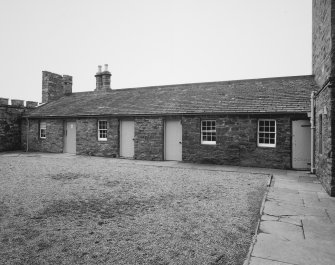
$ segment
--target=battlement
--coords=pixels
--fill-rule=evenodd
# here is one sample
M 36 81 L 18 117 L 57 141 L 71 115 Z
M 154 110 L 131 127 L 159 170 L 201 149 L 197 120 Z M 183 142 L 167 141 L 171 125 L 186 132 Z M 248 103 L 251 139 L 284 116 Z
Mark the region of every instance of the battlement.
M 38 106 L 39 104 L 38 102 L 32 101 L 27 101 L 16 99 L 11 99 L 9 104 L 9 99 L 7 98 L 1 98 L 0 96 L 0 106 L 8 106 L 20 108 L 34 108 Z

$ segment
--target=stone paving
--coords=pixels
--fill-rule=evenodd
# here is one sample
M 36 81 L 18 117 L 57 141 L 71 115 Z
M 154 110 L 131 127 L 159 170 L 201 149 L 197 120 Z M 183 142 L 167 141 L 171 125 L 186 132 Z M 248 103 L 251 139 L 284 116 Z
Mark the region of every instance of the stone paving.
M 251 254 L 249 265 L 282 265 L 286 264 L 299 265 L 331 265 L 335 264 L 335 198 L 330 197 L 324 190 L 317 178 L 313 175 L 307 172 L 295 171 L 276 171 L 273 175 L 272 183 L 266 198 L 256 241 Z

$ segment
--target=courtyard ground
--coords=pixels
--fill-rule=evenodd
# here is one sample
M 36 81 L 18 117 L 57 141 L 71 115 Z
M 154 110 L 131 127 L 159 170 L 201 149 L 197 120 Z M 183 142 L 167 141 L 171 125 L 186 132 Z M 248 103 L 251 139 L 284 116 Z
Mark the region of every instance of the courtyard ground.
M 18 153 L 0 154 L 0 264 L 171 264 L 233 264 L 242 265 L 247 256 L 259 218 L 261 205 L 269 179 L 269 174 L 254 174 L 246 172 L 227 171 L 225 167 L 205 166 L 180 163 L 172 165 L 168 162 L 145 162 L 130 160 L 65 155 L 61 154 Z

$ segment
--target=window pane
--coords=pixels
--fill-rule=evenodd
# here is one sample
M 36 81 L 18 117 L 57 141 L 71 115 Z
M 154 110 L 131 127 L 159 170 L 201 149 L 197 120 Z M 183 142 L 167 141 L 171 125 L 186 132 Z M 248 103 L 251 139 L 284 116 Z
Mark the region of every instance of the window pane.
M 107 129 L 107 121 L 99 121 L 99 129 Z
M 40 129 L 40 137 L 42 138 L 46 138 L 46 130 L 44 129 Z
M 98 121 L 98 135 L 99 139 L 107 139 L 107 121 Z
M 46 122 L 40 122 L 40 129 L 46 129 Z
M 275 145 L 276 141 L 276 121 L 274 120 L 259 120 L 258 123 L 258 143 L 264 145 Z
M 201 121 L 201 137 L 202 141 L 211 142 L 215 143 L 216 139 L 216 121 L 210 120 L 204 120 L 206 121 Z

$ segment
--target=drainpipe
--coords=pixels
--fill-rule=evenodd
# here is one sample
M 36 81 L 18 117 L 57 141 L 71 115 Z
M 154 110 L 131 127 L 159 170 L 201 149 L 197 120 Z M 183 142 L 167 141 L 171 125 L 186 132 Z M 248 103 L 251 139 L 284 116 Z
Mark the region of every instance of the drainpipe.
M 30 119 L 26 118 L 27 123 L 26 138 L 26 152 L 28 152 L 29 148 L 29 120 Z
M 314 160 L 314 141 L 315 123 L 314 119 L 315 115 L 314 113 L 315 101 L 315 93 L 314 90 L 311 94 L 311 116 L 310 120 L 311 126 L 311 168 L 310 170 L 313 175 L 315 173 Z

